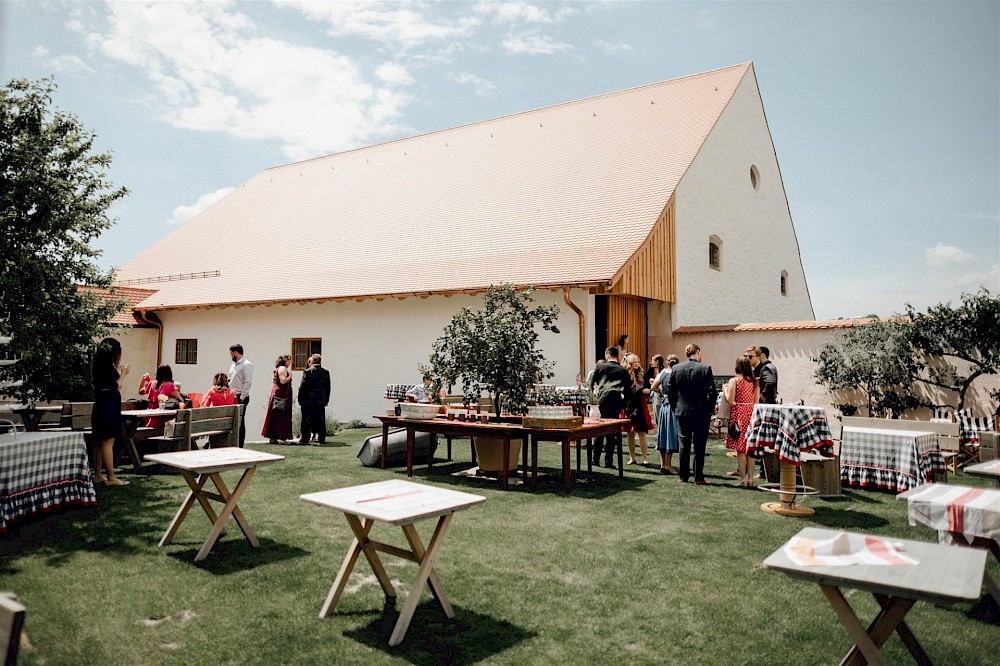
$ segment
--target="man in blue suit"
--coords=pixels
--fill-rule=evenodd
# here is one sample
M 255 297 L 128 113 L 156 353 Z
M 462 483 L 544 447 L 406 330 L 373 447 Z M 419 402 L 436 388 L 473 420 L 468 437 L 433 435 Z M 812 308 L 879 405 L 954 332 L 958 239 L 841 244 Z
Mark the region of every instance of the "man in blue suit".
M 681 483 L 687 483 L 690 475 L 690 454 L 693 445 L 694 451 L 694 480 L 696 485 L 709 485 L 704 476 L 704 460 L 710 421 L 717 399 L 717 392 L 711 367 L 702 363 L 700 347 L 694 343 L 687 345 L 685 352 L 688 360 L 675 366 L 669 377 L 667 393 L 669 403 L 677 418 L 679 430 L 680 466 L 679 474 Z

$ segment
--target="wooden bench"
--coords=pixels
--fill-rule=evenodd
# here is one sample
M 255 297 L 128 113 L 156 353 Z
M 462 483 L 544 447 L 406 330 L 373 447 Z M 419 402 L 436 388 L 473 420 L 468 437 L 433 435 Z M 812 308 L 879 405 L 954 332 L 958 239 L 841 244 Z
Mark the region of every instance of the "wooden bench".
M 162 436 L 147 438 L 152 442 L 167 442 L 173 444 L 178 450 L 189 450 L 196 448 L 195 440 L 206 437 L 210 438 L 212 447 L 238 446 L 238 436 L 242 405 L 228 405 L 215 407 L 184 409 L 178 411 L 174 420 L 167 423 Z
M 842 422 L 843 427 L 852 427 L 906 431 L 911 432 L 930 432 L 936 434 L 938 446 L 942 456 L 951 467 L 953 474 L 957 474 L 960 460 L 959 423 L 940 423 L 925 421 L 856 417 L 843 417 Z M 940 479 L 934 478 L 936 482 L 947 482 L 946 478 Z
M 19 650 L 23 637 L 23 627 L 26 610 L 24 606 L 17 601 L 17 597 L 12 592 L 0 592 L 0 653 L 5 659 L 4 664 L 16 664 Z

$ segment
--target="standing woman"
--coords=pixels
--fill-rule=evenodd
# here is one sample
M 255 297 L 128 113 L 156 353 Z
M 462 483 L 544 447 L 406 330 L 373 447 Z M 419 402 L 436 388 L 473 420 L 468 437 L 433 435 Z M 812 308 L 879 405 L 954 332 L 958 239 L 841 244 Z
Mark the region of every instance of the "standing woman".
M 629 454 L 629 459 L 626 464 L 636 464 L 635 453 L 635 440 L 637 434 L 639 439 L 642 459 L 642 466 L 648 466 L 647 453 L 648 446 L 647 433 L 653 427 L 649 411 L 647 395 L 650 393 L 650 389 L 644 387 L 644 374 L 639 357 L 635 354 L 629 354 L 626 358 L 628 371 L 633 384 L 637 386 L 636 392 L 629 394 L 626 405 L 626 416 L 631 422 L 627 429 L 627 442 Z
M 271 444 L 284 444 L 292 438 L 292 376 L 287 367 L 291 360 L 291 355 L 281 355 L 276 360 L 272 387 L 262 433 L 268 439 Z
M 664 367 L 653 381 L 652 388 L 653 393 L 661 395 L 661 404 L 657 424 L 657 448 L 660 455 L 660 474 L 676 475 L 677 471 L 672 466 L 672 455 L 679 450 L 679 433 L 677 419 L 665 397 L 665 391 L 672 368 L 680 361 L 676 355 L 670 354 L 666 359 Z
M 121 389 L 125 377 L 129 371 L 129 366 L 121 364 L 122 349 L 119 341 L 113 338 L 105 338 L 99 343 L 93 359 L 92 376 L 94 395 L 91 424 L 95 447 L 93 455 L 95 463 L 94 481 L 109 486 L 121 486 L 128 485 L 128 481 L 116 478 L 114 470 L 113 449 L 116 438 L 122 434 L 121 399 Z M 107 477 L 102 472 L 102 464 L 107 472 Z
M 751 420 L 754 407 L 760 397 L 760 388 L 749 359 L 741 355 L 736 361 L 735 368 L 736 376 L 726 384 L 723 391 L 724 399 L 731 405 L 725 444 L 725 448 L 737 451 L 738 472 L 741 487 L 753 488 L 754 459 L 746 454 L 746 436 Z M 734 439 L 729 431 L 734 423 L 739 429 L 739 437 Z
M 664 358 L 661 354 L 656 354 L 651 357 L 649 366 L 646 371 L 644 386 L 651 388 L 656 379 L 664 369 Z M 653 410 L 653 423 L 658 424 L 663 395 L 659 390 L 653 391 L 651 389 L 650 400 Z

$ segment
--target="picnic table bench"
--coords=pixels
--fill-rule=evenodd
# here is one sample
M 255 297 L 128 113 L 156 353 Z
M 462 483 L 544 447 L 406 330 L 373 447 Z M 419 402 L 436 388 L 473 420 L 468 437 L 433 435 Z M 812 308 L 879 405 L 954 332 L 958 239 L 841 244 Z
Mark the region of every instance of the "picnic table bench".
M 174 419 L 166 424 L 163 435 L 149 438 L 150 441 L 167 442 L 174 444 L 178 450 L 191 450 L 198 447 L 193 444 L 194 440 L 206 437 L 210 438 L 212 447 L 225 447 L 238 446 L 238 436 L 242 405 L 232 405 L 178 410 Z

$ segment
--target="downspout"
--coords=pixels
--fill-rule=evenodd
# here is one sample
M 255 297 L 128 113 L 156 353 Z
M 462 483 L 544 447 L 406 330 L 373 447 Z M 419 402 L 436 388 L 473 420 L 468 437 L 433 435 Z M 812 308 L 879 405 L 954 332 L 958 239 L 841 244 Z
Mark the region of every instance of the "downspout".
M 584 313 L 570 298 L 570 287 L 564 285 L 563 289 L 564 299 L 566 303 L 573 311 L 577 313 L 579 322 L 578 326 L 579 330 L 579 353 L 580 371 L 579 375 L 582 382 L 586 376 L 586 350 L 585 317 Z
M 163 325 L 158 319 L 150 319 L 147 315 L 147 310 L 145 309 L 138 310 L 142 322 L 156 327 L 158 332 L 156 353 L 157 353 L 156 365 L 157 369 L 161 365 L 162 355 Z

